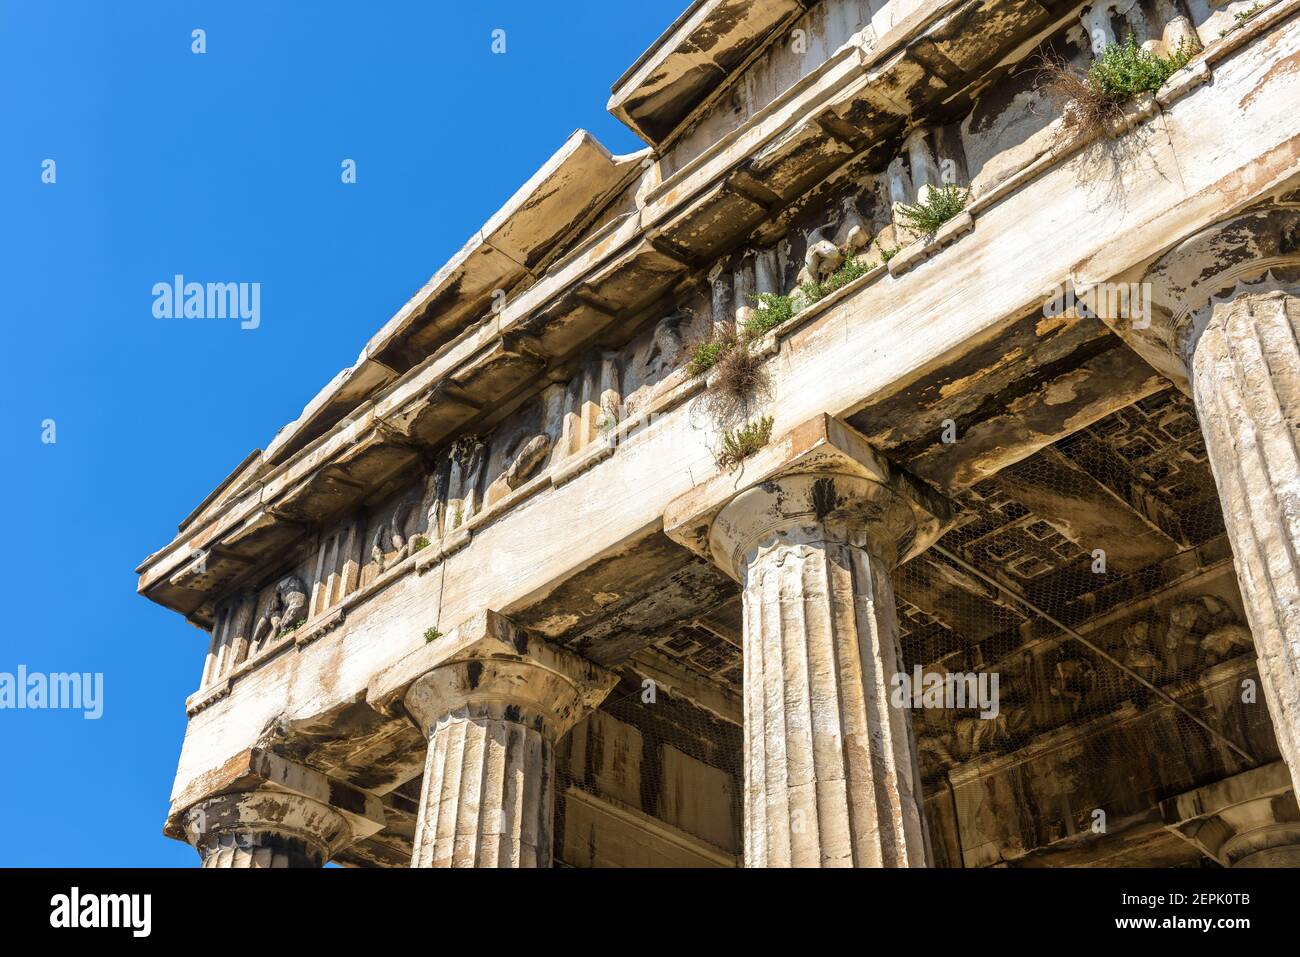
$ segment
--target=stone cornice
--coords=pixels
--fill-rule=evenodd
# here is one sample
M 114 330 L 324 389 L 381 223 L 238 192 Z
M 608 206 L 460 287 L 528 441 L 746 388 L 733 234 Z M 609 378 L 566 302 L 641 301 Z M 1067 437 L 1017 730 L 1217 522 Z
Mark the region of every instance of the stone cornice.
M 886 136 L 953 89 L 924 66 L 947 49 L 955 56 L 971 23 L 947 17 L 908 20 L 869 54 L 849 45 L 689 167 L 655 190 L 641 211 L 609 221 L 497 314 L 462 332 L 400 378 L 383 385 L 326 432 L 277 463 L 264 456 L 174 540 L 139 566 L 140 592 L 205 624 L 203 604 L 246 574 L 253 557 L 282 552 L 321 519 L 338 513 L 361 491 L 411 467 L 422 449 L 434 446 L 481 416 L 483 410 L 522 390 L 539 388 L 550 365 L 567 359 L 621 315 L 636 315 L 683 277 L 691 267 L 739 240 L 752 224 L 770 213 L 731 184 L 738 176 L 756 174 L 779 188 L 779 200 L 787 203 L 847 160 L 843 153 L 809 154 L 809 135 L 830 142 L 829 120 L 858 126 L 864 143 Z M 988 57 L 1022 36 L 1017 18 L 1004 10 L 989 21 L 1006 35 L 986 38 Z M 1033 10 L 1031 23 L 1048 22 L 1038 3 L 1016 1 L 1015 9 Z M 972 61 L 972 76 L 985 60 Z M 957 238 L 947 229 L 944 241 Z
M 579 283 L 582 267 L 600 264 L 570 262 L 489 321 L 470 330 L 354 412 L 349 418 L 230 499 L 141 566 L 140 591 L 190 616 L 201 602 L 182 600 L 184 591 L 198 585 L 201 592 L 229 589 L 254 562 L 252 554 L 286 548 L 321 516 L 337 512 L 350 497 L 341 469 L 370 476 L 364 484 L 373 484 L 417 462 L 420 447 L 434 445 L 474 419 L 501 386 L 503 370 L 521 385 L 538 378 L 546 363 L 540 338 L 515 336 L 510 330 L 527 328 L 528 307 L 543 300 L 546 286 L 560 292 Z M 1085 149 L 1090 141 L 1075 136 L 972 201 L 967 216 L 959 217 L 932 239 L 903 249 L 886 267 L 879 267 L 806 310 L 768 336 L 757 348 L 775 351 L 777 342 L 887 273 L 896 278 L 974 230 L 979 217 Z M 1127 111 L 1138 119 L 1123 124 L 1123 130 L 1157 114 L 1159 103 L 1174 104 L 1173 91 L 1187 95 L 1202 87 L 1203 80 L 1187 84 L 1177 73 L 1155 97 L 1132 103 Z M 704 386 L 680 372 L 662 384 L 649 415 L 663 414 Z M 629 248 L 640 232 L 631 216 L 605 226 L 592 249 Z M 549 483 L 562 483 L 614 453 L 601 445 L 547 473 Z M 1185 69 L 1202 76 L 1207 67 L 1240 47 L 1248 31 L 1241 30 L 1207 49 Z M 1250 24 L 1254 35 L 1300 10 L 1300 0 L 1287 0 Z M 540 487 L 536 481 L 474 521 L 481 524 Z M 352 500 L 361 493 L 360 483 L 353 483 Z M 620 430 L 627 432 L 637 423 L 623 423 Z
M 805 12 L 817 0 L 696 0 L 614 85 L 607 109 L 647 142 L 662 146 L 675 129 L 721 86 L 738 73 L 788 24 Z

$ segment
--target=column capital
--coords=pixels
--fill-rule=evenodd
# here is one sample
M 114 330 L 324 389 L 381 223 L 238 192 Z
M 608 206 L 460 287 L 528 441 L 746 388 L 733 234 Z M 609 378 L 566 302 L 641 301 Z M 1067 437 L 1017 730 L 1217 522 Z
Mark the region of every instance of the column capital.
M 618 676 L 568 651 L 533 637 L 498 612 L 484 611 L 408 656 L 371 684 L 371 701 L 389 709 L 398 701 L 429 740 L 411 866 L 473 866 L 546 867 L 552 862 L 554 743 L 585 715 L 596 708 L 617 682 Z
M 208 798 L 189 808 L 183 816 L 185 835 L 202 857 L 204 867 L 320 867 L 353 839 L 352 830 L 346 817 L 337 810 L 310 798 L 284 791 L 262 790 L 227 793 Z
M 878 454 L 861 434 L 834 417 L 823 414 L 808 420 L 769 444 L 745 464 L 744 483 L 738 487 L 734 475 L 722 474 L 672 501 L 665 514 L 664 525 L 667 536 L 718 565 L 739 581 L 749 553 L 769 540 L 792 544 L 801 536 L 810 540 L 832 539 L 865 547 L 886 564 L 895 565 L 924 550 L 940 536 L 951 519 L 952 509 L 944 498 Z
M 348 844 L 363 840 L 385 829 L 386 817 L 383 802 L 376 795 L 262 747 L 251 747 L 222 764 L 220 768 L 201 779 L 204 787 L 176 794 L 163 831 L 166 836 L 189 843 L 206 854 L 198 839 L 216 829 L 231 833 L 243 828 L 245 832 L 278 832 L 281 821 L 306 814 L 308 820 L 336 815 L 344 822 L 344 843 L 335 847 L 330 841 L 317 841 L 332 855 Z M 249 846 L 251 838 L 239 839 Z M 318 804 L 325 812 L 314 811 Z
M 468 710 L 472 715 L 530 724 L 554 742 L 582 717 L 597 706 L 617 683 L 619 677 L 572 652 L 530 635 L 502 614 L 487 609 L 412 653 L 372 681 L 369 698 L 375 707 L 392 714 L 399 701 L 427 736 L 436 721 L 451 713 Z
M 1242 295 L 1300 288 L 1300 203 L 1294 193 L 1282 200 L 1268 203 L 1234 215 L 1209 226 L 1173 247 L 1141 272 L 1141 309 L 1129 298 L 1126 309 L 1115 310 L 1111 297 L 1095 296 L 1091 300 L 1100 317 L 1140 355 L 1188 394 L 1192 354 L 1216 307 Z
M 1162 802 L 1160 808 L 1166 826 L 1224 867 L 1300 866 L 1300 815 L 1287 766 L 1281 761 L 1253 769 Z

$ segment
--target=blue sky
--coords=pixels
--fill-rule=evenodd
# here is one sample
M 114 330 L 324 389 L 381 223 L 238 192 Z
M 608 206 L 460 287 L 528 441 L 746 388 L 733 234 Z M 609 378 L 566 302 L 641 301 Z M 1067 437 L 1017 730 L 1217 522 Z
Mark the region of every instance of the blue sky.
M 420 2 L 0 0 L 0 275 L 7 305 L 5 393 L 0 408 L 9 453 L 0 476 L 7 512 L 0 672 L 103 672 L 104 715 L 85 721 L 79 712 L 0 710 L 0 742 L 7 776 L 0 790 L 0 819 L 8 821 L 0 865 L 194 866 L 197 855 L 160 834 L 184 728 L 183 701 L 197 686 L 207 639 L 179 617 L 136 596 L 134 566 L 173 536 L 178 522 L 249 452 L 265 445 L 419 287 L 577 128 L 587 128 L 615 154 L 644 145 L 604 110 L 611 84 L 682 10 L 687 0 L 452 3 Z M 151 288 L 178 273 L 203 281 L 260 282 L 261 326 L 154 319 Z M 342 160 L 356 160 L 357 184 L 340 183 Z M 191 53 L 193 29 L 206 30 L 206 54 Z M 494 29 L 506 30 L 506 54 L 490 51 Z M 40 441 L 45 419 L 56 421 L 56 443 Z M 45 159 L 55 160 L 55 183 L 41 183 Z

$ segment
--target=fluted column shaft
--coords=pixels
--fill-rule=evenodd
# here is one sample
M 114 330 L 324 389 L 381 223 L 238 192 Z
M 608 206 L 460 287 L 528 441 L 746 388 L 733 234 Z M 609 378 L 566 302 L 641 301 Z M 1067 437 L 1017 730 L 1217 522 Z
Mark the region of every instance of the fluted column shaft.
M 1240 294 L 1228 302 L 1214 303 L 1194 345 L 1191 361 L 1191 385 L 1234 556 L 1246 612 L 1257 648 L 1260 676 L 1282 755 L 1300 794 L 1300 386 L 1300 297 L 1276 291 Z
M 919 866 L 927 862 L 909 717 L 903 710 L 889 706 L 888 679 L 902 670 L 892 587 L 884 561 L 820 524 L 778 535 L 780 539 L 754 551 L 743 576 L 744 615 L 746 791 L 745 866 Z
M 412 867 L 549 867 L 552 861 L 553 765 L 552 741 L 543 733 L 541 717 L 530 717 L 507 705 L 475 703 L 444 715 L 432 726 L 421 796 Z
M 1214 304 L 1192 354 L 1192 392 L 1218 490 L 1247 615 L 1260 663 L 1260 678 L 1283 756 L 1300 793 L 1300 444 L 1300 297 L 1281 292 L 1236 295 L 1230 302 Z
M 241 833 L 221 835 L 201 851 L 201 868 L 233 869 L 307 868 L 324 866 L 325 859 L 317 849 L 303 842 L 271 832 L 246 831 Z
M 501 615 L 489 612 L 475 617 L 441 640 L 447 643 L 447 655 L 410 684 L 402 696 L 405 707 L 429 741 L 412 855 L 412 867 L 551 867 L 553 858 L 554 746 L 561 736 L 605 697 L 617 681 L 616 676 L 567 651 L 528 636 Z
M 765 481 L 741 493 L 723 507 L 709 528 L 710 546 L 717 562 L 733 570 L 741 582 L 744 608 L 745 866 L 925 866 L 929 857 L 909 713 L 890 704 L 890 681 L 903 670 L 889 570 L 917 532 L 916 512 L 903 496 L 882 482 L 849 474 L 795 473 Z

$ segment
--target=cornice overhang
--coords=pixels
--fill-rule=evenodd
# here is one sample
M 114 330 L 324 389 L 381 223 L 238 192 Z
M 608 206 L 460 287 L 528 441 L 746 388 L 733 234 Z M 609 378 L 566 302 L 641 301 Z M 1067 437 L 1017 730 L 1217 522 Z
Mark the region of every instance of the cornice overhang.
M 646 50 L 613 87 L 607 109 L 648 143 L 659 146 L 706 99 L 744 66 L 789 24 L 799 17 L 818 0 L 697 0 Z
M 494 294 L 503 294 L 521 282 L 538 278 L 536 272 L 550 253 L 589 226 L 590 222 L 642 169 L 646 152 L 615 157 L 585 130 L 577 130 L 566 142 L 368 342 L 353 365 L 342 371 L 310 401 L 298 419 L 284 427 L 267 446 L 262 461 L 275 462 L 310 441 L 369 396 L 423 360 L 434 349 L 491 308 Z
M 589 344 L 595 335 L 631 334 L 642 313 L 693 271 L 743 240 L 758 226 L 865 150 L 881 143 L 976 81 L 985 69 L 1056 22 L 1050 8 L 1071 6 L 1027 0 L 966 0 L 936 4 L 870 49 L 850 43 L 732 133 L 644 196 L 640 209 L 608 220 L 541 271 L 541 276 L 497 311 L 468 326 L 464 295 L 454 300 L 462 328 L 414 367 L 379 384 L 357 404 L 313 400 L 319 412 L 290 426 L 167 546 L 139 566 L 139 592 L 207 628 L 214 601 L 323 522 L 335 518 L 417 463 L 420 455 L 526 391 L 541 391 L 549 373 Z M 374 347 L 418 326 L 417 309 L 409 304 L 362 353 L 377 362 L 390 347 Z M 588 142 L 629 180 L 643 164 L 634 157 L 615 159 L 582 133 L 571 149 Z M 414 300 L 429 314 L 452 280 L 435 278 Z M 499 213 L 469 246 L 475 251 L 510 218 Z M 342 395 L 345 378 L 336 377 L 331 395 Z M 764 196 L 755 196 L 753 181 L 764 184 Z

